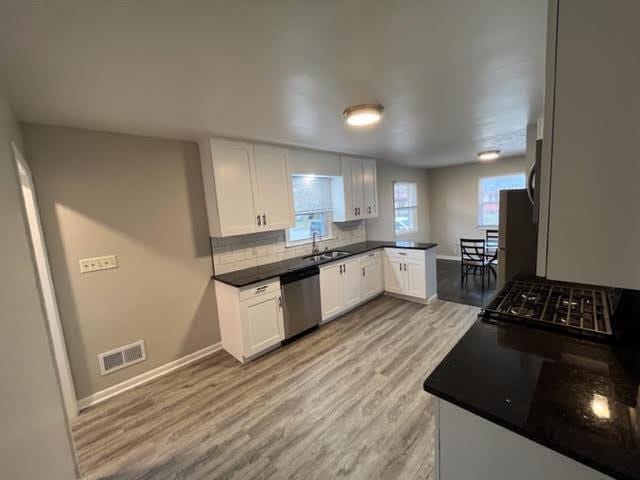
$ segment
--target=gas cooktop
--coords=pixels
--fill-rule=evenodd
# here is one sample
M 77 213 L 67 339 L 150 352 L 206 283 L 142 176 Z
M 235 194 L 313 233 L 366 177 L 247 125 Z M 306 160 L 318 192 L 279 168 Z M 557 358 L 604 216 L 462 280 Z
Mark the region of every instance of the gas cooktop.
M 580 334 L 600 336 L 612 336 L 610 305 L 608 290 L 604 288 L 540 281 L 530 281 L 512 280 L 503 287 L 482 310 L 480 316 L 486 320 L 499 320 L 529 322 Z

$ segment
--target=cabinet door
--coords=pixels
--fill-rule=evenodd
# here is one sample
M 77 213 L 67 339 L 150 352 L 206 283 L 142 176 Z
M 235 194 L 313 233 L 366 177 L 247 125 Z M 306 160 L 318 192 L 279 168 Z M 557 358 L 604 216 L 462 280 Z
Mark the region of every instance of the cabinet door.
M 283 340 L 283 319 L 279 299 L 279 295 L 262 295 L 241 302 L 241 307 L 243 326 L 244 356 L 249 357 L 259 353 L 270 347 L 276 345 Z
M 545 157 L 550 159 L 550 194 L 547 207 L 548 229 L 545 246 L 542 227 L 539 254 L 547 257 L 546 275 L 549 279 L 633 289 L 640 289 L 640 276 L 637 269 L 640 264 L 640 217 L 637 213 L 640 197 L 638 185 L 640 178 L 640 143 L 638 137 L 640 66 L 637 49 L 629 46 L 640 44 L 640 31 L 636 19 L 640 17 L 640 1 L 560 0 L 558 12 L 556 58 L 549 55 L 547 69 L 555 67 L 555 87 L 546 92 L 547 96 L 555 94 L 553 108 L 545 111 L 545 128 L 552 128 L 552 134 L 543 139 Z
M 291 180 L 287 165 L 287 150 L 283 148 L 263 145 L 255 145 L 254 150 L 254 168 L 253 189 L 255 198 L 256 214 L 261 216 L 261 222 L 262 230 L 281 230 L 293 226 L 294 220 Z
M 350 158 L 351 172 L 351 187 L 352 207 L 355 213 L 356 218 L 362 218 L 367 215 L 364 206 L 364 187 L 363 164 L 363 160 L 358 158 Z
M 349 308 L 359 303 L 360 299 L 361 281 L 362 278 L 359 259 L 354 259 L 343 263 L 342 283 L 344 306 L 345 309 Z
M 254 205 L 252 174 L 252 150 L 250 145 L 245 143 L 215 140 L 211 143 L 213 170 L 215 182 L 215 188 L 221 235 L 225 236 L 252 233 L 258 230 Z
M 377 204 L 377 189 L 376 166 L 376 161 L 371 159 L 364 159 L 362 162 L 363 188 L 363 205 L 362 212 L 364 217 L 369 218 L 378 217 Z
M 383 281 L 382 264 L 379 260 L 375 262 L 363 262 L 361 268 L 362 277 L 361 290 L 361 298 L 369 298 L 378 294 L 384 290 Z
M 321 268 L 320 275 L 321 305 L 322 309 L 322 319 L 325 320 L 336 315 L 341 312 L 344 308 L 342 284 L 341 263 Z
M 404 292 L 405 295 L 426 299 L 426 275 L 424 262 L 406 260 L 404 264 L 405 276 L 406 276 Z
M 403 268 L 404 262 L 401 260 L 395 258 L 391 258 L 385 255 L 384 258 L 384 287 L 386 291 L 394 293 L 403 294 L 405 286 L 405 273 Z

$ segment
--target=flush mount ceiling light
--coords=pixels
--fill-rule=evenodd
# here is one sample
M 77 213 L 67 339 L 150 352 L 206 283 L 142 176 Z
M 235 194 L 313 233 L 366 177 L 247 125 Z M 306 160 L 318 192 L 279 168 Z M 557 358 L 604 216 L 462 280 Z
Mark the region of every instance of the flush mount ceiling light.
M 494 160 L 498 158 L 500 153 L 500 150 L 486 150 L 488 151 L 483 151 L 478 153 L 478 159 L 481 161 L 489 161 Z
M 365 105 L 360 105 L 352 106 L 344 110 L 343 114 L 348 125 L 359 127 L 372 125 L 380 121 L 384 107 L 378 104 L 367 104 Z

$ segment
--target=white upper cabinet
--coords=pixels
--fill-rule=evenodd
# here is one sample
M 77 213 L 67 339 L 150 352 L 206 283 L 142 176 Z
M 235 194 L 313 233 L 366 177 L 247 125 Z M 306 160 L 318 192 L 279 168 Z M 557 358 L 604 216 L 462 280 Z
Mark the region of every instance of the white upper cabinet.
M 256 228 L 256 215 L 254 207 L 252 171 L 252 147 L 249 143 L 218 140 L 201 142 L 201 162 L 209 222 L 211 236 L 225 236 L 245 234 L 254 232 Z
M 640 289 L 640 215 L 636 212 L 640 201 L 640 149 L 638 119 L 640 108 L 640 62 L 637 47 L 640 43 L 640 31 L 637 20 L 640 16 L 640 1 L 558 0 L 550 3 L 549 15 L 545 109 L 538 246 L 538 273 L 550 279 L 634 289 Z
M 378 216 L 377 205 L 377 184 L 376 161 L 372 159 L 364 159 L 361 161 L 363 180 L 363 211 L 367 218 L 373 218 Z
M 283 148 L 228 140 L 210 139 L 200 143 L 201 162 L 209 223 L 210 235 L 214 237 L 221 237 L 283 229 L 293 226 L 294 217 L 290 175 L 287 166 L 287 149 Z
M 278 147 L 262 145 L 254 145 L 254 157 L 255 173 L 253 182 L 254 186 L 255 212 L 261 217 L 258 223 L 265 230 L 281 230 L 293 226 L 294 220 L 291 180 L 287 165 L 287 149 Z
M 377 217 L 377 191 L 376 168 L 375 160 L 356 157 L 342 156 L 341 161 L 342 177 L 333 183 L 334 221 L 338 222 L 364 219 Z

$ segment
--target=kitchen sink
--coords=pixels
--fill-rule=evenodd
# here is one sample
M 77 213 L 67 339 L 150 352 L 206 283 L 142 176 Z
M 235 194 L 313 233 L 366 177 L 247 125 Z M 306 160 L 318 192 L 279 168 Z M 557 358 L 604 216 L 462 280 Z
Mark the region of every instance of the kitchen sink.
M 327 252 L 320 255 L 325 259 L 332 259 L 337 258 L 348 255 L 350 254 L 348 252 L 340 251 L 334 251 L 330 252 Z
M 339 258 L 350 254 L 348 252 L 340 251 L 332 251 L 330 252 L 326 252 L 319 254 L 312 255 L 304 257 L 303 258 L 310 261 L 316 262 L 333 259 Z

